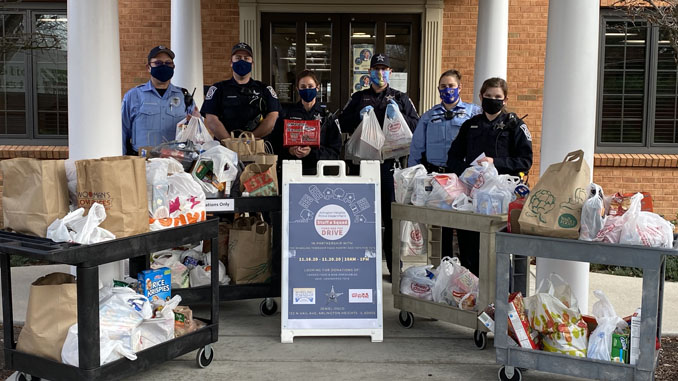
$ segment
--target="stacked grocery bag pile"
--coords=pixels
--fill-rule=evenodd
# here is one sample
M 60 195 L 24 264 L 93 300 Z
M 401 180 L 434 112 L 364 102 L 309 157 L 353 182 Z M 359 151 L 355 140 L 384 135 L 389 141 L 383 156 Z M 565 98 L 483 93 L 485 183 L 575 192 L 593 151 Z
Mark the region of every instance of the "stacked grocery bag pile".
M 510 219 L 509 232 L 516 233 L 619 244 L 666 248 L 674 247 L 673 225 L 662 217 L 652 212 L 652 199 L 648 193 L 617 193 L 606 197 L 601 186 L 590 182 L 590 169 L 584 158 L 583 150 L 567 154 L 563 162 L 550 165 L 530 194 L 517 208 L 519 217 Z M 594 293 L 599 300 L 593 306 L 593 316 L 582 315 L 577 301 L 569 286 L 558 274 L 553 273 L 536 288 L 536 294 L 525 298 L 519 293 L 509 295 L 509 334 L 522 347 L 602 360 L 634 364 L 638 357 L 638 344 L 640 325 L 640 308 L 633 315 L 622 319 L 603 293 L 597 289 Z M 491 304 L 479 317 L 489 328 L 493 326 L 493 306 Z
M 206 198 L 239 195 L 243 190 L 252 196 L 277 194 L 277 179 L 275 175 L 275 156 L 267 154 L 264 148 L 251 149 L 252 144 L 263 147 L 262 141 L 251 136 L 243 136 L 223 142 L 224 146 L 210 136 L 201 118 L 192 118 L 188 123 L 180 122 L 177 127 L 177 140 L 139 150 L 144 157 L 121 156 L 72 161 L 19 158 L 0 161 L 0 169 L 4 183 L 2 198 L 4 227 L 9 231 L 47 238 L 57 242 L 92 244 L 206 220 Z M 209 285 L 212 265 L 200 242 L 188 246 L 151 254 L 151 268 L 100 288 L 100 308 L 101 364 L 123 357 L 134 359 L 136 352 L 196 330 L 205 324 L 192 316 L 190 308 L 180 305 L 181 296 L 171 297 L 171 289 Z M 36 280 L 31 287 L 25 324 L 18 341 L 16 349 L 73 365 L 78 364 L 77 341 L 77 297 L 75 276 L 55 273 Z M 229 284 L 224 255 L 218 263 L 220 284 Z M 255 167 L 244 166 L 239 155 L 242 151 L 245 158 L 252 160 Z M 270 242 L 270 229 L 266 227 L 267 237 Z

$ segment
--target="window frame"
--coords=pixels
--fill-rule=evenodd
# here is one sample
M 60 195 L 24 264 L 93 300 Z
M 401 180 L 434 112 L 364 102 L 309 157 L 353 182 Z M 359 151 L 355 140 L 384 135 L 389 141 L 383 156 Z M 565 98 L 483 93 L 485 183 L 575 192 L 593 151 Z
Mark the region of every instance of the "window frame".
M 24 53 L 26 58 L 25 65 L 25 77 L 26 89 L 31 89 L 25 93 L 26 111 L 26 120 L 25 133 L 12 135 L 4 134 L 0 134 L 0 145 L 39 145 L 62 146 L 68 145 L 68 135 L 39 135 L 37 122 L 38 120 L 37 97 L 38 95 L 36 87 L 38 73 L 36 69 L 37 63 L 31 50 L 26 50 Z M 36 14 L 46 13 L 63 15 L 67 18 L 67 2 L 53 1 L 51 2 L 38 2 L 6 3 L 0 6 L 0 14 L 8 14 L 23 13 L 25 21 L 26 31 L 30 33 L 35 30 L 34 19 Z
M 622 21 L 627 22 L 634 21 L 617 10 L 611 9 L 601 9 L 599 41 L 598 84 L 596 118 L 596 140 L 595 153 L 656 154 L 674 154 L 678 148 L 678 143 L 654 143 L 656 100 L 659 27 L 646 21 L 647 41 L 645 56 L 645 72 L 646 76 L 644 80 L 643 93 L 644 99 L 643 104 L 642 143 L 624 143 L 602 142 L 602 113 L 605 60 L 605 33 L 608 22 Z

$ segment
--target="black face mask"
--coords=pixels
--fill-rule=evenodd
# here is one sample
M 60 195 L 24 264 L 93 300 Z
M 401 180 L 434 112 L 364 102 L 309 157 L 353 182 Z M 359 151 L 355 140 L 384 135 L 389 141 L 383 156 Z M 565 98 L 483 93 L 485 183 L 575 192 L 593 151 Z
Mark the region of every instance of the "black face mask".
M 503 102 L 505 100 L 501 99 L 483 98 L 482 101 L 482 110 L 489 114 L 495 114 L 501 111 L 504 105 Z

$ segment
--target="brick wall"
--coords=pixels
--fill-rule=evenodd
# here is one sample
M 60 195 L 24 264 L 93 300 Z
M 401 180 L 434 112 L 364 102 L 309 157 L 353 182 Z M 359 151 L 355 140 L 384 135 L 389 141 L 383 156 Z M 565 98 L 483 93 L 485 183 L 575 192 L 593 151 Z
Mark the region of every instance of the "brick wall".
M 150 77 L 146 67 L 148 53 L 151 48 L 158 45 L 165 45 L 170 47 L 171 0 L 142 1 L 134 0 L 119 0 L 119 21 L 121 60 L 121 78 L 123 95 L 131 88 L 148 81 Z M 231 47 L 238 42 L 239 34 L 239 13 L 237 0 L 201 0 L 201 7 L 203 50 L 203 72 L 205 84 L 210 84 L 231 77 L 231 72 L 229 61 Z
M 525 121 L 533 137 L 534 163 L 529 177 L 536 180 L 539 172 L 539 155 L 541 132 L 544 68 L 547 28 L 548 0 L 510 0 L 509 5 L 509 35 L 508 44 L 507 81 L 509 85 L 508 108 L 520 116 L 529 115 Z M 461 72 L 463 85 L 462 98 L 467 102 L 479 103 L 478 94 L 472 94 L 474 80 L 475 46 L 478 7 L 476 0 L 446 0 L 443 17 L 443 48 L 441 72 L 448 69 L 455 68 Z

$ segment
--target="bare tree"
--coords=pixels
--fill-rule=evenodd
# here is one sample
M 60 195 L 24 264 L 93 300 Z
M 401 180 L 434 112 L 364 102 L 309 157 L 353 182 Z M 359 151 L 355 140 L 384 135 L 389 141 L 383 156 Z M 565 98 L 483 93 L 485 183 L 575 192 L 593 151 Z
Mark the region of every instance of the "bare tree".
M 654 25 L 659 27 L 666 33 L 668 33 L 670 44 L 673 50 L 674 59 L 678 65 L 678 0 L 666 0 L 662 1 L 652 0 L 616 0 L 612 6 L 630 16 L 632 20 L 645 20 Z

